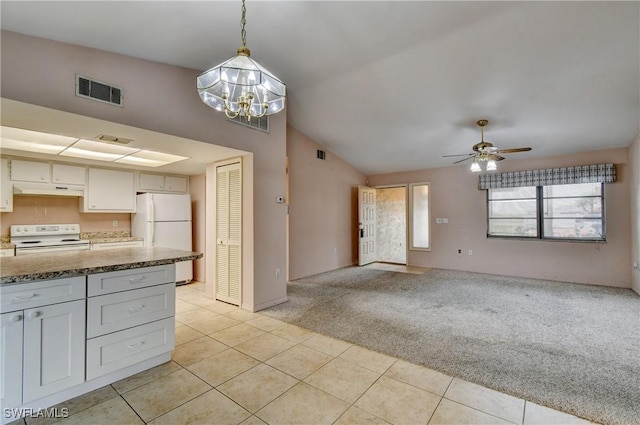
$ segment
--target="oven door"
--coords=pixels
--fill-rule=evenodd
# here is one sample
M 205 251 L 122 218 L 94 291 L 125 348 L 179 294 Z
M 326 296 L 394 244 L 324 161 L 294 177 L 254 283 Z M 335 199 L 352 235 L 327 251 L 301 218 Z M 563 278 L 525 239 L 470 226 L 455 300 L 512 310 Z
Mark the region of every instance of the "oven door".
M 28 247 L 22 247 L 16 248 L 16 256 L 39 253 L 49 253 L 71 251 L 82 251 L 89 250 L 90 248 L 89 244 L 80 244 L 78 245 L 40 246 Z

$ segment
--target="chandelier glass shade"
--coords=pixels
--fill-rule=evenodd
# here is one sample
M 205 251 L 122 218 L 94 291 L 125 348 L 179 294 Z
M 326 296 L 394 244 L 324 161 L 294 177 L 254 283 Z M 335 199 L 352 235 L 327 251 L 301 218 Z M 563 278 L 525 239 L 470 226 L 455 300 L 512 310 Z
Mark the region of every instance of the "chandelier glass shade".
M 238 48 L 236 56 L 204 72 L 197 77 L 197 88 L 202 101 L 209 106 L 219 111 L 224 111 L 227 116 L 232 119 L 242 115 L 249 122 L 252 117 L 261 117 L 279 112 L 285 107 L 286 85 L 265 68 L 250 58 L 250 50 L 246 46 L 245 31 L 244 26 L 246 21 L 245 16 L 246 10 L 243 0 L 242 5 L 242 47 Z

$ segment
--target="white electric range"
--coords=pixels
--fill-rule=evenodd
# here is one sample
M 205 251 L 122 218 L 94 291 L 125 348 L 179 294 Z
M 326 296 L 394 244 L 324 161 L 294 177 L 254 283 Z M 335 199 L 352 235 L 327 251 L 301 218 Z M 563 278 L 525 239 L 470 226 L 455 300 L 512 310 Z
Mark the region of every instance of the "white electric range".
M 37 225 L 10 225 L 10 240 L 16 247 L 16 256 L 21 255 L 35 253 L 46 253 L 66 251 L 76 251 L 89 250 L 90 246 L 89 241 L 80 239 L 80 224 L 39 224 Z

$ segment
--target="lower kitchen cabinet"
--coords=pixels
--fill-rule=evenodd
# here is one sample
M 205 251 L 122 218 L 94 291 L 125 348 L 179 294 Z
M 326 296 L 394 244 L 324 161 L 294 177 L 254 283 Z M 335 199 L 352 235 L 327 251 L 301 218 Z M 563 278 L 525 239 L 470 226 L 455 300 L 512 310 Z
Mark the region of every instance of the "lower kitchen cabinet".
M 175 264 L 170 264 L 11 285 L 0 286 L 0 314 L 2 326 L 0 337 L 0 402 L 3 408 L 45 408 L 65 400 L 122 379 L 170 360 L 175 343 Z M 6 418 L 7 412 L 0 420 L 4 424 L 18 418 Z
M 22 355 L 23 351 L 23 311 L 0 314 L 1 321 L 0 344 L 0 404 L 4 407 L 14 407 L 19 406 L 22 402 L 22 381 L 23 359 Z
M 85 308 L 85 299 L 24 310 L 24 357 L 23 380 L 23 404 L 38 399 L 84 382 L 85 378 L 84 370 L 85 348 Z

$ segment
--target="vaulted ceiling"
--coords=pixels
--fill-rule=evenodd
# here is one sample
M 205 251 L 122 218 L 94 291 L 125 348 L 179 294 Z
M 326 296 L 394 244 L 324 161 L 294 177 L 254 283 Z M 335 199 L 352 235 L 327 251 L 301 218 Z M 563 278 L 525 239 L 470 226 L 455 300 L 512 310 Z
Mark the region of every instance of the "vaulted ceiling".
M 640 1 L 610 2 L 351 1 L 247 1 L 247 44 L 256 60 L 288 84 L 288 123 L 367 174 L 410 170 L 450 165 L 455 159 L 441 156 L 468 153 L 481 136 L 474 122 L 486 117 L 485 139 L 502 148 L 531 146 L 531 152 L 509 154 L 506 159 L 540 157 L 630 145 L 640 130 Z M 207 69 L 233 56 L 240 43 L 240 1 L 160 1 L 116 2 L 74 1 L 17 2 L 3 0 L 0 6 L 2 29 L 200 70 Z

